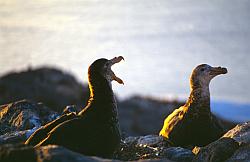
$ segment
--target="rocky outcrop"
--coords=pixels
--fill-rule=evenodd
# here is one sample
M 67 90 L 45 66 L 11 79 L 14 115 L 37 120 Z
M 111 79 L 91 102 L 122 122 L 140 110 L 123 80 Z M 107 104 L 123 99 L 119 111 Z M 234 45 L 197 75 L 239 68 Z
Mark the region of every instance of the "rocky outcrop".
M 26 99 L 31 100 L 35 102 L 41 102 L 58 112 L 62 112 L 63 108 L 68 105 L 72 105 L 72 104 L 76 105 L 79 109 L 86 104 L 86 102 L 89 96 L 89 92 L 88 87 L 81 84 L 70 74 L 66 73 L 54 68 L 39 68 L 37 69 L 28 69 L 27 71 L 17 72 L 13 72 L 3 76 L 0 79 L 0 105 L 5 104 L 19 100 Z
M 29 130 L 21 131 L 17 131 L 5 133 L 5 134 L 0 136 L 0 145 L 5 144 L 10 144 L 21 143 L 25 141 L 26 141 L 26 139 L 37 129 L 36 127 L 34 128 Z
M 24 141 L 38 128 L 48 122 L 60 115 L 42 104 L 38 104 L 25 100 L 1 106 L 0 107 L 0 126 L 1 130 L 0 143 L 0 161 L 12 161 L 21 157 L 28 162 L 31 161 L 68 161 L 103 161 L 104 159 L 93 157 L 88 157 L 71 151 L 65 148 L 57 146 L 45 146 L 34 149 L 30 147 L 16 144 Z M 133 160 L 156 161 L 175 161 L 179 162 L 198 161 L 236 161 L 239 159 L 247 161 L 249 158 L 249 124 L 249 122 L 237 126 L 225 134 L 224 137 L 202 148 L 197 148 L 192 151 L 188 149 L 179 147 L 171 147 L 171 143 L 157 135 L 135 136 L 130 136 L 124 139 L 121 144 L 121 148 L 116 153 L 114 159 L 125 161 L 128 160 Z M 76 111 L 74 106 L 70 106 L 66 108 L 64 113 Z M 105 160 L 108 161 L 115 161 L 113 160 Z
M 16 143 L 25 141 L 34 131 L 43 125 L 53 120 L 59 116 L 59 114 L 53 111 L 41 103 L 36 103 L 29 101 L 25 100 L 21 100 L 23 101 L 20 101 L 0 106 L 0 144 L 12 143 Z
M 247 123 L 239 124 L 232 129 L 227 132 L 223 137 L 227 137 L 232 138 L 238 142 L 241 143 L 250 144 L 250 122 L 245 122 Z
M 16 102 L 0 106 L 0 135 L 11 132 L 16 131 L 21 131 L 25 130 L 32 129 L 36 126 L 37 128 L 46 123 L 53 120 L 57 117 L 58 117 L 58 114 L 42 104 L 43 103 L 35 103 L 30 101 L 24 100 Z
M 180 162 L 191 162 L 194 157 L 194 155 L 191 150 L 179 147 L 170 147 L 168 148 L 164 148 L 162 152 L 162 156 L 173 161 Z
M 213 142 L 208 145 L 197 150 L 196 148 L 194 152 L 197 154 L 193 160 L 193 162 L 202 162 L 206 161 L 207 162 L 222 162 L 228 159 L 239 147 L 239 143 L 234 140 L 235 139 L 229 138 L 222 138 L 218 140 L 214 142 Z
M 11 162 L 15 161 L 30 162 L 121 162 L 120 160 L 108 159 L 104 159 L 97 157 L 85 156 L 81 154 L 71 151 L 63 147 L 55 145 L 42 146 L 34 149 L 32 147 L 20 144 L 7 144 L 9 145 L 4 145 L 0 146 L 0 161 L 3 162 Z M 166 159 L 155 159 L 151 160 L 140 160 L 140 162 L 171 162 L 170 160 Z
M 150 159 L 160 158 L 161 156 L 160 154 L 162 150 L 162 148 L 165 144 L 163 138 L 156 135 L 149 135 L 145 136 L 133 137 L 128 137 L 123 140 L 121 144 L 121 147 L 119 151 L 117 151 L 116 156 L 117 159 L 128 161 L 129 160 Z
M 3 162 L 12 162 L 16 161 L 29 162 L 77 162 L 100 162 L 105 160 L 97 157 L 90 157 L 79 154 L 69 150 L 63 147 L 54 145 L 51 145 L 35 148 L 21 144 L 6 144 L 8 145 L 4 145 L 0 146 L 0 161 Z M 107 162 L 111 162 L 111 160 L 106 160 Z M 116 160 L 113 161 L 116 162 Z
M 134 144 L 139 146 L 143 146 L 158 147 L 162 147 L 169 146 L 169 145 L 166 140 L 163 139 L 163 137 L 156 135 L 148 135 L 144 136 L 137 136 L 135 137 L 131 136 L 124 139 L 123 142 L 127 144 Z
M 150 159 L 167 159 L 172 161 L 183 162 L 187 162 L 192 160 L 194 156 L 194 155 L 191 150 L 179 147 L 170 147 L 169 143 L 162 138 L 162 137 L 155 135 L 146 135 L 148 136 L 130 137 L 126 138 L 121 145 L 121 149 L 117 152 L 116 157 L 118 159 L 127 161 L 129 160 Z
M 243 146 L 239 148 L 239 149 L 234 152 L 234 154 L 225 162 L 249 162 L 250 160 L 250 144 Z
M 37 158 L 36 157 L 35 150 L 30 146 L 26 146 L 23 144 L 7 144 L 3 145 L 0 145 L 0 161 L 3 162 L 12 162 L 16 161 L 31 162 L 35 162 Z
M 154 134 L 159 132 L 162 126 L 164 120 L 166 116 L 170 114 L 173 110 L 183 104 L 182 102 L 172 101 L 162 100 L 158 100 L 148 97 L 133 96 L 125 100 L 118 103 L 119 109 L 119 118 L 121 126 L 122 132 L 124 132 L 126 137 L 127 136 L 138 136 L 143 135 Z
M 85 156 L 81 154 L 71 151 L 63 147 L 54 145 L 50 145 L 41 147 L 35 149 L 36 154 L 37 162 L 104 162 L 102 161 L 112 162 L 110 161 L 118 162 L 118 160 L 112 160 L 104 159 L 97 157 L 93 157 Z
M 250 122 L 246 122 L 246 123 L 239 124 L 230 130 L 226 133 L 218 140 L 204 147 L 199 148 L 199 147 L 194 148 L 193 151 L 196 155 L 194 159 L 193 160 L 194 162 L 201 161 L 219 161 L 217 162 L 225 161 L 229 162 L 242 161 L 249 161 L 250 159 Z

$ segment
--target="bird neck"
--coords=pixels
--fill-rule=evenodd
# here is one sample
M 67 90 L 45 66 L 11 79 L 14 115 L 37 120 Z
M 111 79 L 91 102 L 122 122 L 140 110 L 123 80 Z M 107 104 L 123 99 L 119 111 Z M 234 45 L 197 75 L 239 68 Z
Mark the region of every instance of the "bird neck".
M 111 83 L 109 82 L 103 77 L 98 76 L 92 77 L 89 76 L 89 83 L 88 81 L 90 93 L 89 99 L 87 105 L 83 110 L 79 112 L 79 115 L 83 115 L 85 112 L 97 112 L 97 113 L 101 112 L 100 115 L 109 109 L 113 109 L 116 102 L 115 99 L 112 89 Z M 96 105 L 98 105 L 102 107 L 101 109 L 96 109 L 93 111 L 92 111 L 92 107 L 96 107 Z M 108 110 L 107 112 L 109 112 Z M 103 106 L 104 105 L 106 106 Z
M 89 83 L 90 95 L 87 106 L 81 111 L 77 114 L 81 116 L 85 114 L 90 114 L 87 116 L 98 116 L 100 120 L 118 124 L 118 117 L 117 119 L 118 114 L 117 109 L 115 97 L 113 93 L 112 86 L 111 84 L 106 78 L 102 77 L 98 77 L 92 78 L 94 77 L 89 77 Z
M 115 102 L 114 96 L 112 88 L 112 86 L 111 82 L 106 79 L 107 78 L 101 77 L 95 77 L 94 79 L 90 78 L 89 79 L 90 98 L 90 99 L 93 103 L 94 102 L 96 101 L 105 103 L 110 102 Z
M 191 112 L 192 111 L 193 111 L 201 113 L 209 113 L 210 111 L 210 96 L 209 85 L 192 85 L 191 88 L 191 92 L 189 98 L 186 103 L 185 106 L 189 107 Z

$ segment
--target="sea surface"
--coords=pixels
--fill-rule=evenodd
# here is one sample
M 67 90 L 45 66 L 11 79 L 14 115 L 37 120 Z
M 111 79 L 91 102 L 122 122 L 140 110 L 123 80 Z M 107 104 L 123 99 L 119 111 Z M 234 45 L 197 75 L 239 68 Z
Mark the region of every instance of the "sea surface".
M 250 0 L 244 0 L 235 1 L 231 0 L 154 0 L 70 0 L 47 0 L 25 1 L 14 0 L 8 1 L 0 0 L 0 76 L 12 71 L 17 71 L 44 66 L 58 67 L 75 75 L 80 82 L 87 82 L 87 67 L 95 60 L 102 57 L 108 58 L 123 55 L 126 61 L 112 67 L 116 74 L 126 82 L 124 86 L 114 83 L 113 88 L 119 98 L 124 99 L 134 94 L 138 94 L 160 98 L 185 100 L 189 94 L 189 77 L 193 68 L 199 64 L 206 63 L 215 66 L 223 66 L 228 68 L 228 74 L 219 76 L 212 80 L 210 87 L 213 110 L 229 118 L 236 118 L 242 121 L 250 120 L 250 74 Z

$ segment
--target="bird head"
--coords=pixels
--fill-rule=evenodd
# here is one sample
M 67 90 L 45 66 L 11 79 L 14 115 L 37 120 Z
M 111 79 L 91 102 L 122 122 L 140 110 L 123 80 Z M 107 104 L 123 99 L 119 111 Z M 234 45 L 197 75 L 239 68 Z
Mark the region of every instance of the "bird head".
M 223 67 L 213 67 L 209 65 L 205 64 L 200 64 L 202 65 L 198 65 L 193 71 L 191 75 L 190 81 L 191 87 L 196 86 L 209 86 L 210 81 L 216 76 L 220 75 L 221 74 L 225 74 L 227 73 L 227 69 Z
M 96 80 L 99 77 L 105 78 L 108 82 L 110 82 L 114 80 L 118 82 L 120 84 L 124 84 L 124 82 L 118 77 L 115 74 L 112 70 L 111 68 L 114 64 L 118 63 L 122 60 L 124 60 L 125 59 L 121 56 L 117 57 L 113 57 L 115 58 L 109 60 L 104 58 L 99 59 L 93 62 L 90 66 L 88 72 L 89 77 L 89 81 L 91 81 L 92 77 L 92 76 L 96 76 Z

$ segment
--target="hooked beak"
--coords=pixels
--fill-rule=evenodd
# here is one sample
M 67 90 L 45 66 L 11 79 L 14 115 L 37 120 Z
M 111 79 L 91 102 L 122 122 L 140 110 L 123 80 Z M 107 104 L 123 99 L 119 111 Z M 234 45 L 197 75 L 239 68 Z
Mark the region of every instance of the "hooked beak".
M 117 57 L 112 58 L 114 59 L 109 60 L 111 65 L 111 66 L 115 64 L 120 62 L 120 61 L 125 59 L 121 56 Z M 112 80 L 114 80 L 118 82 L 119 84 L 123 84 L 125 83 L 121 80 L 123 79 L 121 79 L 115 75 L 115 74 L 112 70 Z
M 212 67 L 212 68 L 209 73 L 210 75 L 214 75 L 214 76 L 222 74 L 226 74 L 227 73 L 227 69 L 223 67 Z

